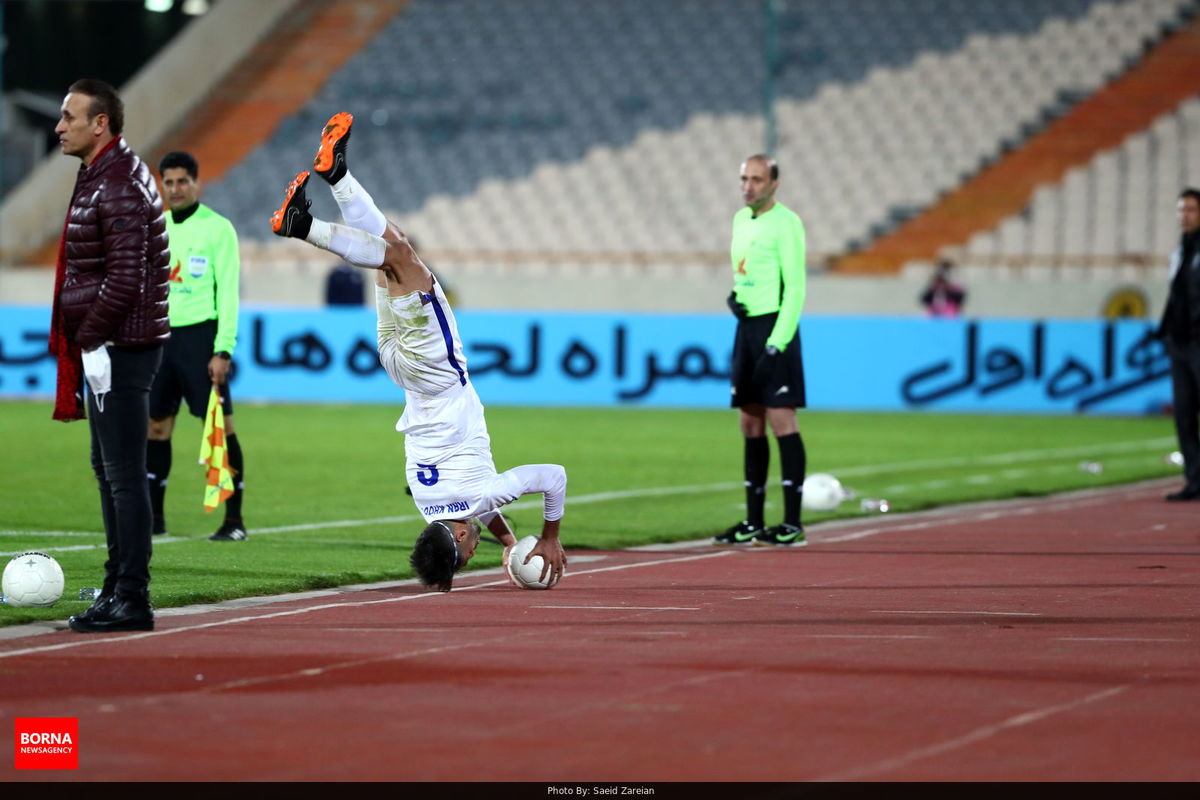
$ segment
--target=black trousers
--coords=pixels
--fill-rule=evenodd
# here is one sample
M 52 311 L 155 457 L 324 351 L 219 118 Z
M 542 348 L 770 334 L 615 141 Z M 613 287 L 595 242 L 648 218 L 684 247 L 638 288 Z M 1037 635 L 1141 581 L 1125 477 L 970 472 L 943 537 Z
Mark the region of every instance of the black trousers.
M 146 448 L 149 414 L 149 392 L 162 358 L 162 345 L 146 347 L 108 346 L 112 367 L 112 390 L 99 398 L 88 391 L 88 414 L 91 436 L 91 463 L 98 481 L 108 552 L 105 568 L 104 592 L 125 595 L 145 593 L 148 589 L 151 552 L 151 505 L 146 475 Z
M 1171 371 L 1175 425 L 1180 451 L 1184 460 L 1185 479 L 1188 487 L 1200 488 L 1200 342 L 1191 341 L 1186 344 L 1168 343 L 1167 350 L 1171 357 Z

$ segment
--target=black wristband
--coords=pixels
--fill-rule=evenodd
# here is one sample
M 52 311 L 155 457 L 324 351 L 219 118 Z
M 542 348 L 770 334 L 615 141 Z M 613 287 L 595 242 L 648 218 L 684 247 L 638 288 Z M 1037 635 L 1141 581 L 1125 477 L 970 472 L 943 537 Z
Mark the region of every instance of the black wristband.
M 231 360 L 232 356 L 228 351 L 219 351 L 214 353 L 214 356 L 222 358 L 226 360 Z

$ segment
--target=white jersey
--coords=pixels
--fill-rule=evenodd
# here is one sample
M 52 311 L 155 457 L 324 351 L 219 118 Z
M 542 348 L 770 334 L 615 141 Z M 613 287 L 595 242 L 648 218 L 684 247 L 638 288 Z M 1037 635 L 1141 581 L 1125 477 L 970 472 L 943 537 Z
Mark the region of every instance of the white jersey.
M 394 382 L 406 390 L 405 411 L 396 424 L 396 430 L 405 434 L 406 455 L 411 463 L 438 464 L 461 452 L 474 452 L 491 464 L 490 443 L 482 404 L 470 381 L 454 315 L 439 284 L 435 281 L 431 293 L 416 291 L 400 297 L 388 297 L 386 288 L 376 287 L 378 349 L 381 363 Z
M 406 477 L 416 505 L 426 520 L 484 518 L 524 494 L 539 492 L 545 494 L 545 520 L 556 520 L 562 516 L 566 485 L 566 471 L 559 465 L 526 465 L 498 474 L 495 469 L 482 404 L 468 376 L 456 322 L 443 291 L 435 279 L 431 293 L 416 291 L 400 297 L 389 297 L 385 288 L 376 286 L 378 348 L 382 365 L 394 382 L 405 389 L 406 408 L 395 428 L 405 435 Z

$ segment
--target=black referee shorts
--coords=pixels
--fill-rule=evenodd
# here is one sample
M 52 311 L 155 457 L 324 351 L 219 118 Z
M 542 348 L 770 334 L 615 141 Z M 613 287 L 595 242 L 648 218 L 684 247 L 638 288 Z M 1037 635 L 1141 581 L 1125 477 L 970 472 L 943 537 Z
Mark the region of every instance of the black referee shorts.
M 186 399 L 190 413 L 197 418 L 203 418 L 207 410 L 210 392 L 213 384 L 208 374 L 208 364 L 212 356 L 218 322 L 214 319 L 193 325 L 173 327 L 164 349 L 163 360 L 150 392 L 150 417 L 158 419 L 177 416 L 182 399 Z M 224 415 L 234 414 L 228 379 L 218 388 Z M 232 379 L 232 369 L 227 376 Z
M 736 330 L 731 369 L 731 407 L 737 408 L 749 405 L 802 408 L 806 406 L 806 392 L 799 331 L 782 352 L 772 357 L 765 356 L 766 341 L 774 327 L 777 314 L 772 313 L 740 320 Z

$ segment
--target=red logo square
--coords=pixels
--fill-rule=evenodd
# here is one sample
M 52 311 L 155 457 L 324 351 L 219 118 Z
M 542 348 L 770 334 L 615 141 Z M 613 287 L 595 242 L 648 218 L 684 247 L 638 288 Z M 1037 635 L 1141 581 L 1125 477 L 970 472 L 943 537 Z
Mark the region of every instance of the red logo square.
M 14 718 L 14 769 L 78 769 L 78 718 L 43 717 L 39 718 Z

